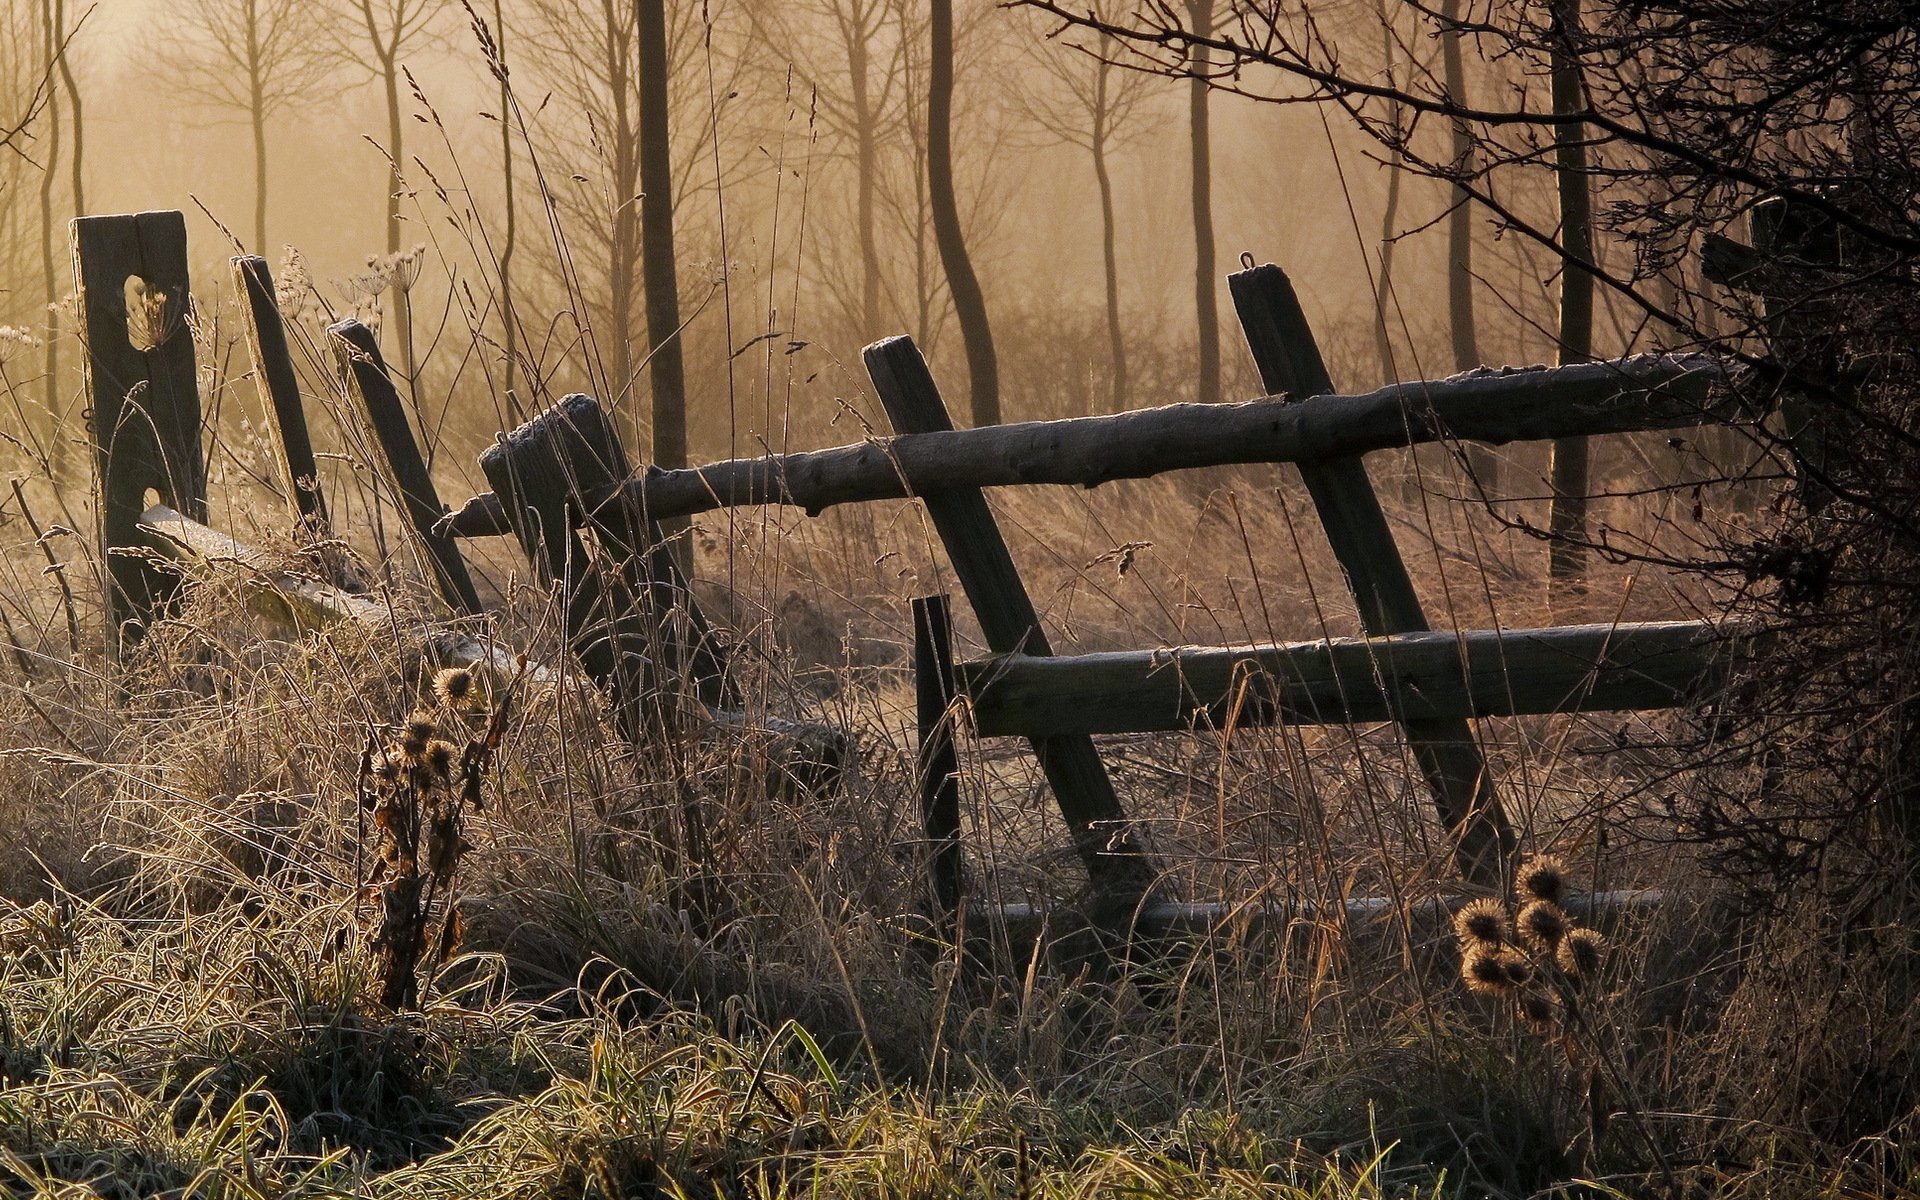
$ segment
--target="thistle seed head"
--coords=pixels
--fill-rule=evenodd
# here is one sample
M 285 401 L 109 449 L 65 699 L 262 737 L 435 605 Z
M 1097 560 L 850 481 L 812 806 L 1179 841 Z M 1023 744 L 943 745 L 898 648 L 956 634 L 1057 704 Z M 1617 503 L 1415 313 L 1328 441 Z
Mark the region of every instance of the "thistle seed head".
M 1508 922 L 1505 910 L 1497 901 L 1483 898 L 1470 903 L 1459 910 L 1454 917 L 1455 932 L 1461 942 L 1497 945 L 1505 941 L 1508 933 Z
M 1596 976 L 1600 968 L 1605 940 L 1599 932 L 1591 929 L 1582 928 L 1571 930 L 1560 943 L 1556 955 L 1557 964 L 1570 976 L 1583 981 L 1589 980 Z
M 1462 960 L 1462 978 L 1470 990 L 1484 994 L 1503 995 L 1511 993 L 1515 986 L 1501 952 L 1483 944 L 1476 944 L 1468 949 Z
M 1530 858 L 1521 868 L 1516 879 L 1516 886 L 1519 893 L 1531 898 L 1558 904 L 1563 902 L 1568 868 L 1563 861 L 1553 855 L 1537 855 Z
M 1543 899 L 1536 899 L 1526 904 L 1520 911 L 1517 922 L 1521 934 L 1529 943 L 1546 952 L 1552 952 L 1560 943 L 1571 927 L 1568 917 L 1555 902 Z
M 432 685 L 436 697 L 449 708 L 460 709 L 471 707 L 477 700 L 476 680 L 472 671 L 463 667 L 450 667 L 437 672 Z

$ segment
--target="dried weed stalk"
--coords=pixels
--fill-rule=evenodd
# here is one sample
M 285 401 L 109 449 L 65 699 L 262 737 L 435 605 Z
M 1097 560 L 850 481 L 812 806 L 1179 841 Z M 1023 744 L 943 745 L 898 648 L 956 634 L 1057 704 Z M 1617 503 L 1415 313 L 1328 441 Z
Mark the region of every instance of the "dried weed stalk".
M 369 816 L 377 839 L 377 858 L 362 901 L 378 900 L 377 926 L 373 940 L 381 1004 L 395 1011 L 419 1006 L 423 958 L 430 972 L 446 961 L 460 941 L 460 914 L 452 892 L 460 861 L 470 848 L 463 831 L 466 812 L 484 810 L 482 783 L 501 741 L 514 692 L 527 664 L 523 655 L 515 681 L 502 691 L 491 713 L 483 715 L 473 705 L 477 694 L 471 674 L 458 669 L 442 672 L 434 681 L 435 694 L 452 718 L 480 723 L 461 748 L 445 735 L 452 731 L 424 710 L 410 716 L 399 737 L 382 748 L 372 737 L 362 757 L 358 786 L 362 839 Z M 428 957 L 429 941 L 437 916 L 438 932 Z

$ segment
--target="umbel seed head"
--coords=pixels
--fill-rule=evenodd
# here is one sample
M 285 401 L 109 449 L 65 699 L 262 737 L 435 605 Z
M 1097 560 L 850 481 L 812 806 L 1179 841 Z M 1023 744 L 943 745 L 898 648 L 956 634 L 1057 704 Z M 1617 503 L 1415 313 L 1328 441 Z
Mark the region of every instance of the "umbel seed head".
M 1507 915 L 1504 909 L 1497 901 L 1483 898 L 1470 903 L 1459 910 L 1454 917 L 1455 933 L 1463 943 L 1498 945 L 1506 940 L 1508 929 Z
M 1517 890 L 1524 896 L 1557 904 L 1563 903 L 1568 869 L 1563 861 L 1551 855 L 1539 855 L 1531 858 L 1522 866 L 1516 879 Z
M 1543 950 L 1551 952 L 1557 947 L 1570 928 L 1570 923 L 1564 911 L 1553 901 L 1537 899 L 1526 904 L 1519 913 L 1517 923 L 1522 936 L 1530 943 Z

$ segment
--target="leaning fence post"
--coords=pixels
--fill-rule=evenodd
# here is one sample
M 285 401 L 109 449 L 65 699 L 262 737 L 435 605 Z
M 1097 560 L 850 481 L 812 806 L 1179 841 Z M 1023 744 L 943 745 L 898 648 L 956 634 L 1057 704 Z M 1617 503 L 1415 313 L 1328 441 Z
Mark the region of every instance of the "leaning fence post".
M 1117 904 L 1132 904 L 1152 885 L 1153 870 L 1091 738 L 1083 735 L 1029 739 L 1096 889 Z M 965 486 L 921 496 L 991 648 L 997 653 L 1052 654 L 1035 610 L 980 488 Z M 954 428 L 925 362 L 911 338 L 901 336 L 874 343 L 863 352 L 867 369 L 894 428 L 900 433 L 928 433 Z
M 326 530 L 327 514 L 296 375 L 269 265 L 263 257 L 245 254 L 229 259 L 237 290 L 246 298 L 242 322 L 258 389 L 267 402 L 291 501 L 302 524 L 316 531 Z
M 1428 630 L 1429 626 L 1360 457 L 1298 464 L 1333 551 L 1348 579 L 1365 632 L 1375 636 Z M 1455 857 L 1463 876 L 1478 883 L 1500 886 L 1517 843 L 1466 720 L 1404 720 L 1406 739 L 1434 795 L 1440 816 L 1456 840 Z M 1290 280 L 1278 266 L 1267 264 L 1229 275 L 1230 291 L 1265 390 L 1301 399 L 1332 393 L 1332 382 Z
M 503 504 L 519 542 L 546 579 L 562 587 L 567 637 L 589 675 L 611 692 L 624 734 L 634 741 L 665 715 L 657 710 L 685 663 L 703 702 L 712 709 L 738 706 L 723 654 L 684 581 L 677 576 L 652 576 L 666 556 L 655 553 L 650 525 L 605 496 L 628 475 L 625 454 L 603 410 L 593 397 L 575 394 L 508 433 L 481 455 L 480 466 Z M 681 646 L 673 624 L 677 608 L 694 632 L 692 646 Z M 607 560 L 595 560 L 575 527 L 590 527 Z
M 437 588 L 450 606 L 465 613 L 478 615 L 484 608 L 454 540 L 434 530 L 445 512 L 372 332 L 360 321 L 349 318 L 328 327 L 343 379 L 349 391 L 358 396 L 381 449 L 393 481 L 417 538 L 428 554 Z
M 958 765 L 953 729 L 956 687 L 951 640 L 950 599 L 943 594 L 911 600 L 914 627 L 914 672 L 918 734 L 916 775 L 925 838 L 930 848 L 929 867 L 932 892 L 943 934 L 951 935 L 956 925 L 963 889 L 963 852 L 961 840 Z
M 157 609 L 173 595 L 179 579 L 132 551 L 143 544 L 135 530 L 150 488 L 168 505 L 198 520 L 205 520 L 205 468 L 200 439 L 201 416 L 192 333 L 187 324 L 191 303 L 184 218 L 176 211 L 76 218 L 72 223 L 73 264 L 81 301 L 79 308 L 99 496 L 97 527 L 105 569 L 108 654 L 117 656 L 124 642 L 136 641 Z

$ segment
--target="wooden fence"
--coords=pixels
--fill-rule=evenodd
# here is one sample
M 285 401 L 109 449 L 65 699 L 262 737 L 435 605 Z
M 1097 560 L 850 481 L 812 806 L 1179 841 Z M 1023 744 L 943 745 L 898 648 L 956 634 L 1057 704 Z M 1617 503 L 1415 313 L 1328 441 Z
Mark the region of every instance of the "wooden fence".
M 709 713 L 740 707 L 726 652 L 661 541 L 659 521 L 735 505 L 790 504 L 816 514 L 834 505 L 917 496 L 927 508 L 993 657 L 954 663 L 949 602 L 940 596 L 913 602 L 920 787 L 935 902 L 949 921 L 965 899 L 954 725 L 964 710 L 981 736 L 1024 736 L 1031 744 L 1106 912 L 1137 913 L 1160 872 L 1091 739 L 1097 734 L 1285 723 L 1394 722 L 1411 748 L 1466 879 L 1490 887 L 1504 880 L 1516 841 L 1468 721 L 1486 716 L 1674 707 L 1714 685 L 1736 659 L 1740 638 L 1701 622 L 1432 632 L 1368 477 L 1364 453 L 1449 439 L 1499 443 L 1698 426 L 1725 414 L 1719 364 L 1705 356 L 1641 357 L 1563 367 L 1483 372 L 1337 396 L 1291 283 L 1278 267 L 1260 265 L 1229 276 L 1230 290 L 1268 397 L 1243 404 L 1176 405 L 1109 416 L 956 430 L 920 351 L 904 336 L 868 346 L 864 363 L 896 435 L 825 450 L 734 460 L 681 470 L 635 469 L 596 399 L 574 395 L 501 438 L 480 459 L 492 491 L 445 513 L 371 334 L 351 320 L 329 330 L 347 389 L 376 435 L 388 483 L 450 609 L 475 614 L 482 605 L 457 547 L 460 538 L 511 534 L 560 599 L 568 644 L 587 674 L 607 691 L 624 734 L 636 740 L 675 720 L 670 696 L 689 691 Z M 1365 638 L 1055 657 L 982 489 L 1027 483 L 1093 485 L 1198 466 L 1296 463 L 1350 588 Z M 101 544 L 110 564 L 114 642 L 135 637 L 173 585 L 138 546 L 203 563 L 226 557 L 271 575 L 246 549 L 205 528 L 191 338 L 165 334 L 186 296 L 184 227 L 176 213 L 77 220 L 74 255 L 86 313 L 102 497 Z M 256 377 L 274 417 L 294 516 L 323 529 L 327 517 L 266 263 L 236 258 Z M 269 590 L 335 616 L 372 604 L 341 588 L 282 579 Z M 825 773 L 837 773 L 851 748 L 839 732 L 780 722 Z M 440 654 L 486 666 L 498 651 L 470 643 Z

